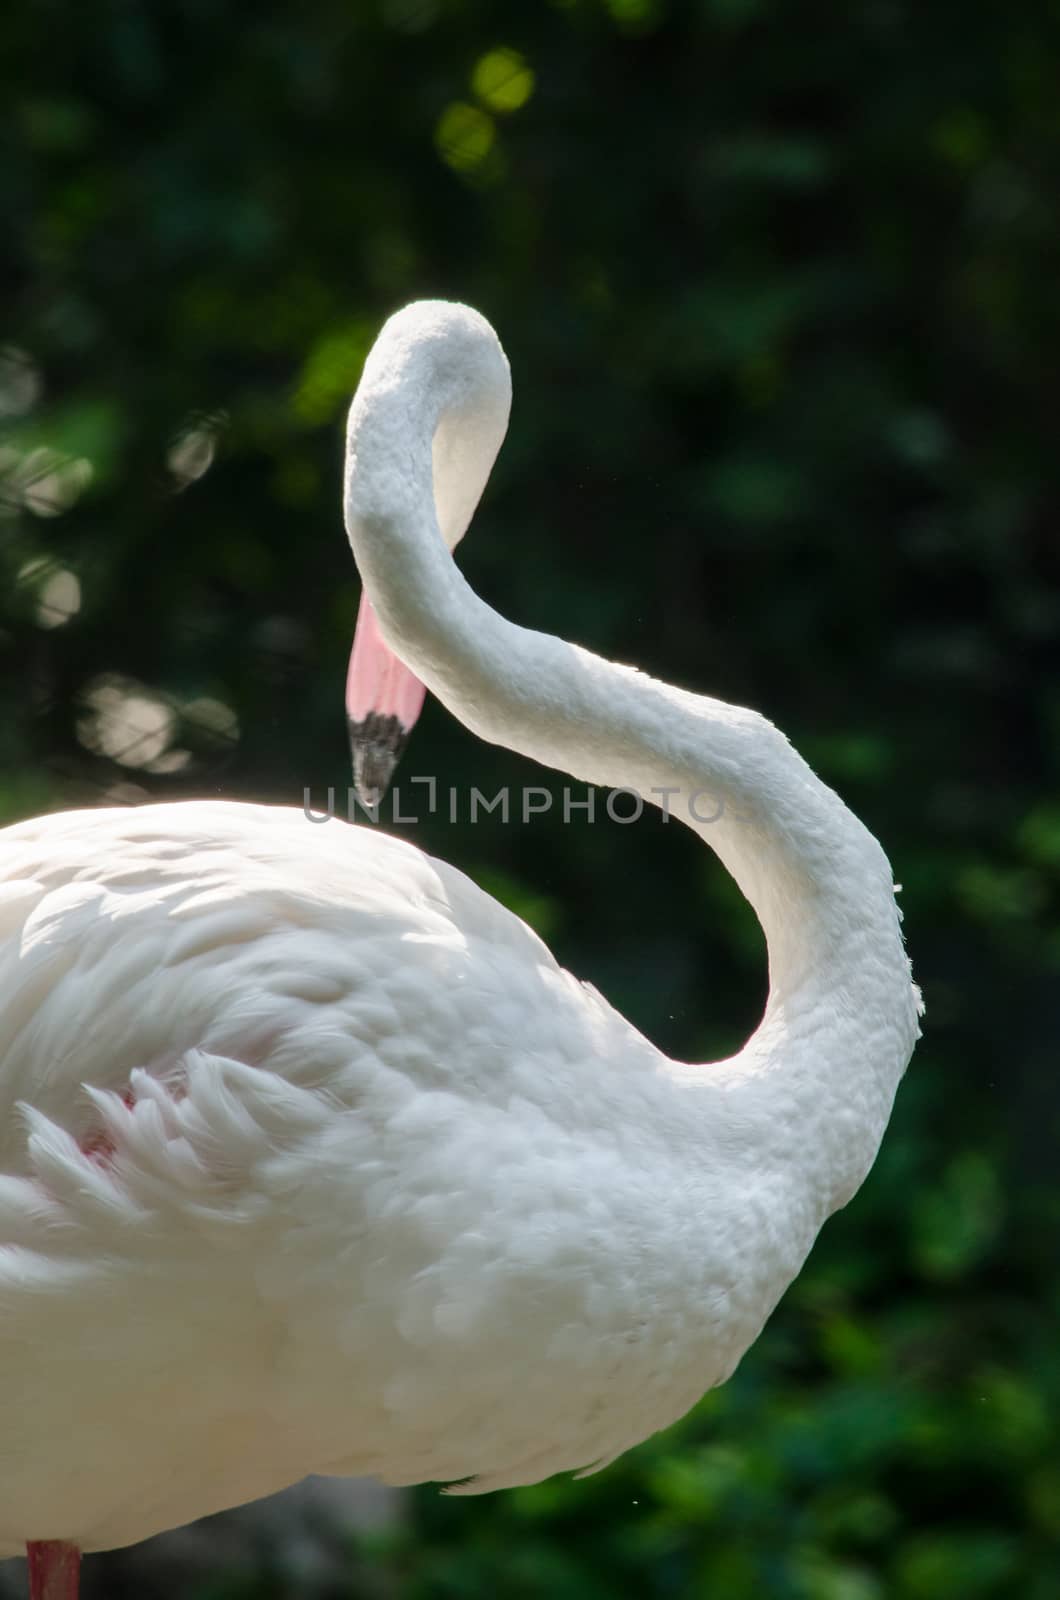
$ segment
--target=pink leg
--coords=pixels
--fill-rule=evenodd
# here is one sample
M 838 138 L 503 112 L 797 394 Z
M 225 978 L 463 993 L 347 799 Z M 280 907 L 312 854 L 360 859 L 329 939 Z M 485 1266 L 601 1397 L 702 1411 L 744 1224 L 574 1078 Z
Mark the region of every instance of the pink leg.
M 79 1583 L 80 1551 L 77 1546 L 63 1541 L 34 1541 L 27 1544 L 30 1596 L 30 1600 L 77 1600 Z

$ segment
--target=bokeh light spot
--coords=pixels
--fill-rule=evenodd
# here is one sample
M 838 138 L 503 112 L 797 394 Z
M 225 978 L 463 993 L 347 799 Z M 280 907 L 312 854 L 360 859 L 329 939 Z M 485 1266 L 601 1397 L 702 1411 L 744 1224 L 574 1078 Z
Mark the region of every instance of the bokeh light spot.
M 333 328 L 318 338 L 303 365 L 292 402 L 293 411 L 301 421 L 313 425 L 331 421 L 349 401 L 358 383 L 373 332 L 363 320 L 354 320 Z
M 492 117 L 480 109 L 463 102 L 455 102 L 446 108 L 439 120 L 435 132 L 435 142 L 442 159 L 457 171 L 470 171 L 479 166 L 489 155 L 495 140 L 495 125 Z
M 216 454 L 218 435 L 227 420 L 227 413 L 219 412 L 193 418 L 178 431 L 167 453 L 167 465 L 174 479 L 174 486 L 178 492 L 203 476 L 212 464 Z
M 184 719 L 198 733 L 206 735 L 215 742 L 222 744 L 234 744 L 239 738 L 239 723 L 237 715 L 232 707 L 214 697 L 199 696 L 184 703 L 182 710 Z
M 21 416 L 31 409 L 39 397 L 42 389 L 40 373 L 30 357 L 25 351 L 13 346 L 7 346 L 0 349 L 0 416 Z
M 659 0 L 606 0 L 607 8 L 615 22 L 625 31 L 640 33 L 650 31 L 661 19 L 662 7 Z
M 91 482 L 94 474 L 92 463 L 86 458 L 71 458 L 47 447 L 38 447 L 26 454 L 12 475 L 14 488 L 23 506 L 36 516 L 48 518 L 57 516 L 70 509 Z
M 520 53 L 512 49 L 498 48 L 481 57 L 474 66 L 471 77 L 471 85 L 476 95 L 491 111 L 502 113 L 515 111 L 525 104 L 533 92 L 535 81 L 534 73 Z
M 81 696 L 81 713 L 77 720 L 77 736 L 80 743 L 94 754 L 106 757 L 125 767 L 153 770 L 169 749 L 176 729 L 175 711 L 162 696 L 136 681 L 117 674 L 103 674 L 87 685 Z
M 35 619 L 39 627 L 50 629 L 62 626 L 78 613 L 81 607 L 81 585 L 75 573 L 58 565 L 48 558 L 36 558 L 24 564 L 18 574 L 18 584 L 36 590 Z

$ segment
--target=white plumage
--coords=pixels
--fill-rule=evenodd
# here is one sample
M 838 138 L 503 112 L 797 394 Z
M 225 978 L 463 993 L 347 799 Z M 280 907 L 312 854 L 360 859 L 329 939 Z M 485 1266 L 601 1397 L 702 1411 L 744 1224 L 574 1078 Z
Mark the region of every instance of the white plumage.
M 351 414 L 347 513 L 352 542 L 384 635 L 399 657 L 473 729 L 586 780 L 668 793 L 671 814 L 688 821 L 687 800 L 718 821 L 692 824 L 718 852 L 756 908 L 770 944 L 771 995 L 760 1029 L 731 1061 L 691 1067 L 669 1061 L 594 992 L 561 970 L 537 936 L 454 869 L 370 828 L 314 824 L 300 811 L 208 802 L 45 816 L 0 832 L 0 1554 L 46 1539 L 104 1549 L 275 1489 L 314 1470 L 494 1488 L 602 1464 L 678 1415 L 731 1372 L 803 1261 L 823 1220 L 853 1194 L 872 1162 L 918 1027 L 887 860 L 874 840 L 761 716 L 660 684 L 502 620 L 472 594 L 447 554 L 471 516 L 508 418 L 507 366 L 490 327 L 468 309 L 428 302 L 393 317 L 372 352 Z

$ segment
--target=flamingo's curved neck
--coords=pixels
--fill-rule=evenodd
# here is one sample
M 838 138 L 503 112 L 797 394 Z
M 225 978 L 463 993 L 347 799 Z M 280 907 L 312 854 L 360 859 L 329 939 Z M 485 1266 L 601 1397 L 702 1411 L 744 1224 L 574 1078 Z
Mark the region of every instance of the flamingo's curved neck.
M 878 843 L 766 719 L 749 710 L 675 688 L 503 619 L 472 592 L 448 554 L 478 501 L 505 430 L 510 395 L 507 364 L 489 324 L 465 308 L 432 303 L 401 312 L 386 327 L 370 357 L 348 421 L 346 524 L 364 582 L 391 647 L 464 724 L 481 736 L 590 783 L 634 790 L 692 826 L 718 854 L 756 911 L 769 948 L 770 995 L 763 1023 L 727 1069 L 731 1077 L 784 1076 L 839 1108 L 852 1106 L 867 1135 L 832 1163 L 836 1204 L 856 1187 L 874 1152 L 917 1033 L 916 997 L 901 939 L 889 865 Z

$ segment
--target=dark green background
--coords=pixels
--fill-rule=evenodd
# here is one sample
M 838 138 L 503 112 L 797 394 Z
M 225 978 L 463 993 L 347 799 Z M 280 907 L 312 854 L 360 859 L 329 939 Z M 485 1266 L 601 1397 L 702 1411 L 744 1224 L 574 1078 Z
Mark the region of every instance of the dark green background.
M 221 795 L 291 802 L 348 779 L 340 692 L 359 590 L 340 523 L 341 425 L 368 343 L 386 313 L 422 294 L 467 299 L 496 324 L 515 372 L 512 430 L 461 561 L 479 591 L 510 617 L 770 715 L 886 843 L 928 1018 L 881 1157 L 862 1195 L 828 1227 L 808 1266 L 734 1379 L 684 1423 L 596 1477 L 460 1503 L 421 1491 L 408 1534 L 359 1552 L 347 1593 L 431 1597 L 773 1597 L 777 1600 L 1051 1600 L 1060 1590 L 1060 1358 L 1057 1333 L 1060 797 L 1058 456 L 1060 452 L 1060 6 L 897 1 L 671 0 L 342 0 L 270 3 L 11 0 L 0 33 L 4 250 L 0 384 L 0 816 L 116 799 Z M 512 904 L 662 1047 L 689 1059 L 729 1052 L 755 1024 L 766 984 L 759 931 L 715 860 L 674 824 L 454 827 L 438 816 L 406 831 Z M 472 737 L 431 704 L 407 766 L 463 788 L 560 781 Z M 146 770 L 159 722 L 180 770 Z M 56 627 L 69 581 L 80 580 L 81 609 Z

